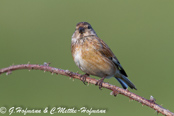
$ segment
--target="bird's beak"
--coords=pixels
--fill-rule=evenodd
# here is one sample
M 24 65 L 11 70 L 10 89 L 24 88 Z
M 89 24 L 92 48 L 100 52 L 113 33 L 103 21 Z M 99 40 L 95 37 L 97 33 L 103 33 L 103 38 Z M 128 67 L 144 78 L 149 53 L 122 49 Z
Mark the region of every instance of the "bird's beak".
M 85 30 L 83 27 L 79 27 L 79 33 L 83 34 Z

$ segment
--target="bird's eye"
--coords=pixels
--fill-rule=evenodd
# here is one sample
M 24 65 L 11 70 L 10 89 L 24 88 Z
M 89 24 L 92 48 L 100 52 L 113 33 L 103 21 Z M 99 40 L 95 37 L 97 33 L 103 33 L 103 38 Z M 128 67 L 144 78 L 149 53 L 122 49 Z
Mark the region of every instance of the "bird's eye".
M 91 29 L 91 26 L 88 26 L 88 29 Z

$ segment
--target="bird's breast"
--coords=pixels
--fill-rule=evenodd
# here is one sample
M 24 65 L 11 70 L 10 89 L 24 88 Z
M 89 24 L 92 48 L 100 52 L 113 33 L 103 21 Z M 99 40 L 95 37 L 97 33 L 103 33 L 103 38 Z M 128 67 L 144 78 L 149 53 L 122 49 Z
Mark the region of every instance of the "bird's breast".
M 90 42 L 92 41 L 83 41 L 83 44 L 76 44 L 73 49 L 74 49 L 73 57 L 76 64 L 82 71 L 88 73 L 88 74 L 97 76 L 102 77 L 110 77 L 114 75 L 116 70 L 114 63 L 107 58 L 102 55 L 97 49 L 98 46 L 94 46 L 97 44 Z

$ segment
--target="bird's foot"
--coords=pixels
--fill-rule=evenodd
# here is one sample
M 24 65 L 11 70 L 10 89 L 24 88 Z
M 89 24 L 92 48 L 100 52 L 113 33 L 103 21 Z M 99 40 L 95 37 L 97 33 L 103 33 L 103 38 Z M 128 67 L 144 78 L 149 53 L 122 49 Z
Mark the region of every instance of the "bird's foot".
M 86 78 L 90 75 L 86 73 L 86 74 L 80 76 L 80 80 L 86 85 L 86 82 L 85 84 L 86 80 Z
M 102 79 L 98 80 L 96 84 L 94 85 L 99 85 L 99 89 L 103 88 L 102 87 L 102 84 L 105 78 L 104 76 Z

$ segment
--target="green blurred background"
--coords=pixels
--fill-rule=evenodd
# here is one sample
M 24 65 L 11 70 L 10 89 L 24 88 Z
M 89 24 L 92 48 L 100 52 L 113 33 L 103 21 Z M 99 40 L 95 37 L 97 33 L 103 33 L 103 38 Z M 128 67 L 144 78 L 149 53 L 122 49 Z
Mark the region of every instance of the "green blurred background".
M 93 27 L 99 37 L 107 43 L 118 58 L 128 75 L 130 80 L 135 84 L 138 90 L 129 90 L 148 99 L 149 99 L 152 94 L 156 99 L 158 104 L 163 104 L 162 106 L 174 112 L 174 94 L 173 90 L 174 72 L 174 44 L 174 1 L 168 0 L 148 0 L 144 1 L 134 0 L 112 0 L 108 1 L 104 0 L 49 0 L 12 0 L 14 1 L 0 0 L 0 68 L 5 68 L 13 64 L 26 64 L 29 60 L 31 64 L 42 64 L 45 62 L 51 62 L 51 66 L 76 72 L 83 74 L 73 61 L 70 50 L 71 41 L 71 37 L 75 30 L 75 26 L 78 22 L 85 21 L 89 22 Z M 5 106 L 8 110 L 8 108 L 20 106 L 20 107 L 32 109 L 33 108 L 38 109 L 47 107 L 51 108 L 54 107 L 79 108 L 84 107 L 96 109 L 105 109 L 107 110 L 106 114 L 91 114 L 95 116 L 118 115 L 123 116 L 127 115 L 132 116 L 138 115 L 145 116 L 156 116 L 155 111 L 134 101 L 129 102 L 128 98 L 121 95 L 114 97 L 110 95 L 110 91 L 105 89 L 100 90 L 94 85 L 85 86 L 81 81 L 77 80 L 72 81 L 67 77 L 59 75 L 52 75 L 47 72 L 33 70 L 29 72 L 28 70 L 18 70 L 7 76 L 3 73 L 0 77 L 0 89 L 1 93 L 0 98 L 0 107 Z M 119 86 L 121 85 L 113 78 L 104 81 Z M 80 115 L 85 116 L 89 114 L 62 114 L 63 115 Z M 15 116 L 23 116 L 23 114 L 12 114 Z M 38 116 L 51 114 L 41 114 L 33 114 Z

